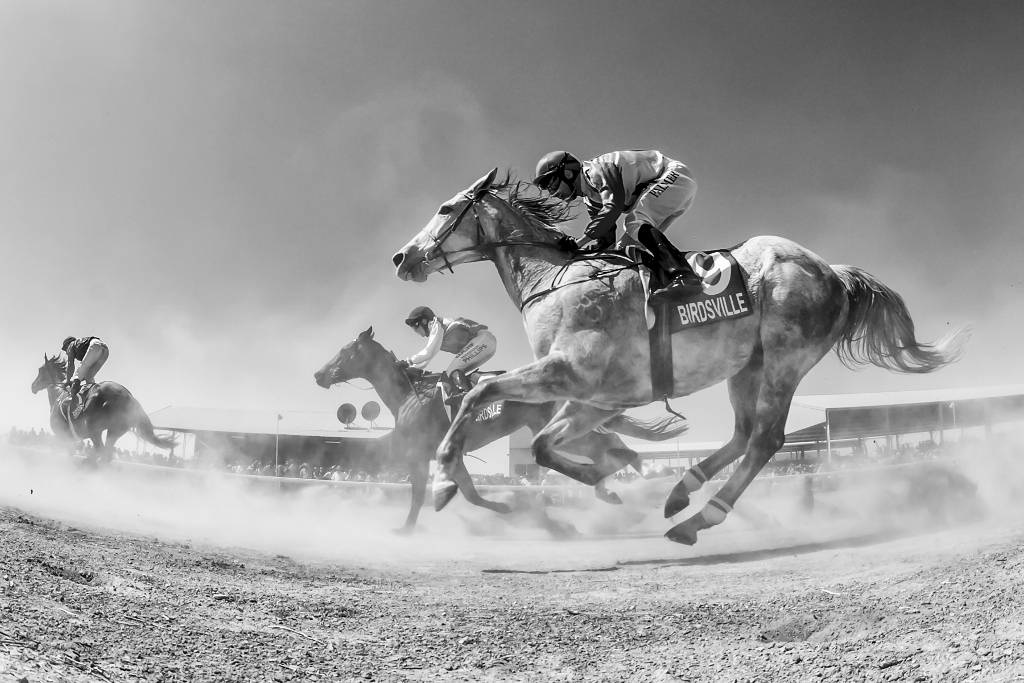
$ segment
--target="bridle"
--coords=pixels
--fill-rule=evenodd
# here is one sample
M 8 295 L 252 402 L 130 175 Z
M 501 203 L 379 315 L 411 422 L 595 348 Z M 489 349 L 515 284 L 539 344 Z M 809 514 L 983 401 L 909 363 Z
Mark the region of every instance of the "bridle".
M 498 248 L 516 246 L 532 246 L 545 247 L 561 251 L 561 247 L 555 243 L 532 240 L 498 240 L 488 243 L 477 209 L 477 204 L 485 195 L 497 196 L 485 189 L 479 189 L 471 196 L 467 196 L 468 202 L 455 216 L 453 220 L 446 224 L 436 235 L 432 236 L 433 246 L 423 254 L 424 264 L 440 256 L 449 272 L 454 273 L 453 265 L 448 257 L 460 253 L 474 253 L 480 256 L 480 260 L 493 260 L 493 251 Z M 471 247 L 446 251 L 442 248 L 444 244 L 458 228 L 467 214 L 471 209 L 473 213 L 477 239 L 477 243 Z
M 433 236 L 433 246 L 423 254 L 423 262 L 427 263 L 440 255 L 450 272 L 455 273 L 448 256 L 466 252 L 479 254 L 481 260 L 493 260 L 493 251 L 498 248 L 516 246 L 538 246 L 563 251 L 558 244 L 531 240 L 498 240 L 488 243 L 476 206 L 483 197 L 492 193 L 484 187 L 467 196 L 468 202 L 443 229 Z M 563 283 L 562 279 L 570 264 L 583 260 L 594 260 L 595 256 L 574 256 L 563 266 L 550 286 L 526 297 L 520 305 L 521 312 L 529 305 L 555 291 L 567 286 L 586 282 L 607 277 L 613 277 L 623 271 L 636 269 L 636 265 L 631 259 L 613 254 L 608 254 L 595 257 L 607 261 L 624 259 L 628 262 L 624 265 L 599 270 L 588 277 Z M 478 244 L 464 249 L 445 251 L 442 247 L 449 237 L 454 233 L 470 210 L 473 212 Z

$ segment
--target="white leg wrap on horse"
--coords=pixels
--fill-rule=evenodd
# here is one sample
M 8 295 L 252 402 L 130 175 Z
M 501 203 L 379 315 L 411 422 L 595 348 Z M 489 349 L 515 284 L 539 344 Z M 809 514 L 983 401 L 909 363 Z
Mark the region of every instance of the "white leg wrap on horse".
M 729 504 L 716 497 L 712 497 L 702 510 L 702 515 L 706 523 L 713 526 L 723 522 L 732 508 Z
M 682 480 L 688 493 L 696 492 L 707 481 L 707 477 L 703 473 L 697 465 L 686 470 L 683 476 Z

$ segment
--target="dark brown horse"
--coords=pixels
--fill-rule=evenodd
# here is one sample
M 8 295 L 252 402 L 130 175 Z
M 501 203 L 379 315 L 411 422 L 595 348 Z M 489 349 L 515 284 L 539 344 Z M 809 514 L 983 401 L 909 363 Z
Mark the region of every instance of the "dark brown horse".
M 398 531 L 410 531 L 414 528 L 425 497 L 430 462 L 450 423 L 440 396 L 435 392 L 418 391 L 409 373 L 399 364 L 395 355 L 373 339 L 372 326 L 347 344 L 313 376 L 317 384 L 325 388 L 356 378 L 368 379 L 396 419 L 393 441 L 395 451 L 409 463 L 412 491 L 411 507 L 405 525 Z M 617 435 L 606 431 L 596 431 L 582 437 L 563 451 L 591 460 L 590 464 L 582 464 L 557 452 L 538 463 L 594 487 L 599 498 L 612 503 L 620 502 L 617 495 L 604 489 L 603 480 L 609 475 L 628 465 L 640 466 L 637 454 L 626 446 Z M 525 426 L 535 433 L 545 425 L 555 413 L 556 403 L 530 404 L 510 401 L 480 409 L 468 425 L 465 449 L 471 451 Z M 645 422 L 623 415 L 606 424 L 607 428 L 628 436 L 650 440 L 664 440 L 686 432 L 686 422 L 673 418 Z M 460 489 L 471 503 L 501 512 L 509 512 L 509 506 L 483 499 L 476 490 L 465 467 L 460 465 L 456 474 Z
M 128 430 L 133 430 L 146 441 L 162 448 L 171 449 L 177 445 L 174 439 L 155 435 L 150 418 L 139 403 L 125 387 L 115 382 L 105 381 L 83 388 L 81 399 L 84 405 L 77 419 L 69 422 L 68 415 L 71 396 L 65 384 L 65 367 L 56 356 L 51 358 L 44 355 L 44 364 L 40 367 L 31 387 L 33 394 L 46 388 L 50 407 L 50 425 L 55 435 L 70 442 L 80 442 L 88 438 L 93 442 L 94 451 L 90 458 L 108 462 L 112 457 L 114 445 Z

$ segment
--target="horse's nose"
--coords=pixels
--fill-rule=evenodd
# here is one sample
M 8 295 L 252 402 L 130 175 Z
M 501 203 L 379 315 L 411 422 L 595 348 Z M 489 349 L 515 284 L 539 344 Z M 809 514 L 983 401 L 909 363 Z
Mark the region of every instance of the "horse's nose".
M 314 379 L 317 385 L 324 387 L 329 386 L 325 382 L 325 375 L 322 370 L 320 370 L 314 373 Z
M 405 259 L 405 255 L 403 252 L 399 252 L 393 255 L 393 263 L 396 268 L 401 266 Z

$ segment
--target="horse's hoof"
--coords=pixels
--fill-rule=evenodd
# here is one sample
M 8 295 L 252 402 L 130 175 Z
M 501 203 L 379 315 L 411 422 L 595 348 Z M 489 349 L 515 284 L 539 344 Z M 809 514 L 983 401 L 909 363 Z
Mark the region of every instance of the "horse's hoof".
M 665 518 L 670 518 L 677 514 L 686 508 L 690 503 L 689 493 L 685 487 L 684 482 L 680 481 L 673 488 L 665 502 L 664 509 L 664 514 Z
M 511 513 L 513 510 L 512 506 L 505 503 L 495 502 L 493 505 L 493 510 L 498 513 L 504 515 Z
M 399 536 L 409 536 L 414 532 L 415 528 L 414 526 L 403 526 L 392 530 L 392 534 Z
M 697 533 L 700 527 L 692 522 L 696 518 L 691 518 L 674 526 L 670 530 L 665 533 L 665 537 L 674 542 L 692 546 L 697 542 Z
M 451 481 L 445 481 L 434 484 L 432 489 L 435 511 L 441 511 L 454 497 L 458 490 L 456 483 Z
M 595 492 L 596 497 L 603 502 L 614 505 L 621 505 L 623 501 L 619 495 L 612 491 L 597 489 Z

